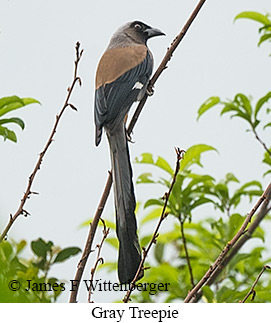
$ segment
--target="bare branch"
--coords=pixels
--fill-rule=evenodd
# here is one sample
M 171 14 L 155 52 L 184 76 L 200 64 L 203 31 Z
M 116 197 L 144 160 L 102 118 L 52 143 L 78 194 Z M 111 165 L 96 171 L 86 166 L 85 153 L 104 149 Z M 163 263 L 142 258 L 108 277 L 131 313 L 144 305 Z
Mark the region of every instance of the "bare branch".
M 253 134 L 254 132 L 255 137 L 258 141 L 263 147 L 266 152 L 271 156 L 271 152 L 267 147 L 266 145 L 259 136 L 255 129 L 256 128 L 252 128 Z
M 99 263 L 102 263 L 103 265 L 104 261 L 103 258 L 100 256 L 102 247 L 104 242 L 107 237 L 109 233 L 110 229 L 106 227 L 106 225 L 103 219 L 99 219 L 102 221 L 103 225 L 103 237 L 100 243 L 96 246 L 98 249 L 96 260 L 96 261 L 93 268 L 91 268 L 91 274 L 90 281 L 93 282 L 95 273 Z M 92 288 L 92 284 L 90 284 L 89 292 L 88 297 L 88 301 L 89 303 L 92 302 L 91 299 L 92 293 L 93 295 Z
M 76 298 L 78 291 L 79 286 L 87 259 L 90 253 L 93 240 L 98 222 L 103 210 L 105 204 L 107 200 L 112 184 L 112 174 L 110 171 L 109 173 L 102 197 L 100 201 L 94 217 L 92 223 L 87 239 L 82 257 L 78 264 L 77 271 L 75 277 L 78 283 L 77 287 L 71 292 L 70 298 L 69 302 L 76 302 Z M 199 12 L 206 0 L 200 0 L 198 4 L 195 8 L 191 15 L 183 27 L 181 31 L 172 43 L 164 57 L 160 65 L 152 78 L 151 78 L 149 87 L 153 87 L 157 80 L 161 74 L 166 68 L 167 64 L 170 60 L 174 52 L 180 43 L 186 33 Z M 129 136 L 132 132 L 142 110 L 147 100 L 148 96 L 146 94 L 139 103 L 135 112 L 127 129 L 127 135 Z M 102 209 L 100 210 L 100 205 L 102 205 Z
M 191 264 L 188 250 L 187 246 L 186 239 L 184 232 L 184 220 L 182 219 L 180 219 L 180 223 L 182 238 L 183 245 L 184 247 L 185 255 L 188 267 L 190 277 L 190 281 L 192 286 L 192 289 L 195 285 L 193 276 L 193 272 Z
M 130 284 L 130 288 L 127 292 L 123 300 L 124 303 L 126 303 L 130 300 L 130 296 L 134 288 L 133 288 L 141 273 L 143 269 L 144 270 L 143 266 L 146 258 L 153 244 L 155 244 L 157 240 L 159 229 L 163 221 L 166 217 L 169 214 L 166 211 L 167 206 L 171 192 L 176 181 L 176 178 L 178 174 L 180 166 L 180 162 L 183 157 L 184 150 L 180 150 L 179 148 L 175 148 L 177 156 L 176 165 L 174 175 L 169 189 L 167 193 L 165 193 L 165 200 L 161 215 L 155 230 L 152 236 L 152 238 L 147 248 L 143 250 L 143 256 L 138 268 L 138 269 L 134 278 Z
M 56 132 L 61 118 L 65 111 L 67 107 L 72 105 L 69 102 L 69 101 L 74 88 L 77 82 L 81 85 L 81 79 L 77 76 L 78 69 L 78 65 L 81 59 L 83 52 L 83 50 L 80 51 L 80 44 L 78 41 L 75 46 L 76 54 L 74 70 L 74 75 L 73 80 L 70 87 L 69 87 L 67 95 L 65 101 L 61 110 L 60 111 L 59 115 L 56 116 L 56 120 L 50 135 L 46 143 L 44 148 L 40 154 L 36 164 L 33 171 L 29 177 L 28 182 L 25 193 L 24 193 L 19 206 L 17 210 L 14 215 L 11 215 L 8 223 L 0 237 L 0 242 L 6 238 L 8 232 L 15 221 L 20 215 L 28 216 L 30 214 L 23 208 L 28 198 L 33 194 L 38 194 L 31 191 L 32 185 L 35 178 L 37 174 L 38 170 L 40 170 L 43 159 L 49 147 L 54 140 L 54 136 Z
M 91 223 L 90 229 L 82 256 L 78 264 L 76 274 L 74 279 L 77 283 L 74 289 L 71 291 L 70 298 L 69 302 L 73 303 L 76 302 L 76 297 L 78 292 L 79 286 L 89 255 L 91 252 L 92 243 L 96 232 L 97 226 L 104 208 L 106 202 L 110 192 L 110 190 L 112 183 L 112 175 L 110 171 L 105 187 L 105 188 L 100 201 L 93 219 Z
M 255 288 L 260 278 L 266 269 L 271 269 L 271 267 L 269 265 L 265 265 L 262 269 L 261 271 L 257 277 L 251 288 L 247 294 L 242 301 L 239 302 L 241 303 L 245 303 L 245 301 L 250 297 L 248 296 L 252 295 L 252 299 L 253 301 L 256 295 L 256 293 Z
M 184 303 L 188 303 L 193 300 L 198 292 L 206 283 L 211 276 L 215 271 L 221 264 L 230 250 L 241 237 L 243 235 L 247 232 L 247 227 L 249 223 L 250 223 L 253 216 L 262 203 L 270 196 L 271 188 L 271 183 L 270 183 L 264 192 L 250 212 L 246 217 L 241 227 L 234 237 L 227 244 L 218 257 L 214 263 L 205 274 L 202 278 L 196 285 L 188 294 L 184 301 Z

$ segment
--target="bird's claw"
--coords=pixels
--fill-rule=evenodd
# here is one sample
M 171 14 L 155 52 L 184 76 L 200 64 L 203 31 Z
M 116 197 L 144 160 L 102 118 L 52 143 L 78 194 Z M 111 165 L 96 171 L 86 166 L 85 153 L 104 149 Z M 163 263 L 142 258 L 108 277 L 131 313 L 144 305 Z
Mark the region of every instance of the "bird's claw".
M 154 93 L 154 89 L 153 85 L 149 85 L 147 88 L 146 92 L 148 96 L 152 96 Z
M 129 135 L 126 129 L 126 137 L 128 142 L 133 143 L 135 142 L 133 140 L 132 142 L 132 137 L 130 133 Z

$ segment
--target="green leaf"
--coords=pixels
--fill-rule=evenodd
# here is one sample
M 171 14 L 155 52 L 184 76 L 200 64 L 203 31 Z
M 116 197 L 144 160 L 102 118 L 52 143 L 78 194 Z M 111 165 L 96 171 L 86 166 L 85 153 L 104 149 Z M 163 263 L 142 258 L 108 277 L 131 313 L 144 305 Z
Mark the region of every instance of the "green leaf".
M 235 291 L 225 286 L 224 286 L 218 290 L 217 295 L 217 302 L 220 303 L 231 303 L 239 301 L 241 298 L 242 300 L 243 292 Z
M 227 173 L 225 179 L 225 183 L 228 184 L 230 182 L 234 182 L 239 183 L 239 181 L 235 176 L 233 173 Z
M 263 175 L 263 177 L 264 177 L 269 174 L 271 174 L 271 170 L 266 171 Z
M 144 208 L 146 208 L 150 206 L 157 205 L 161 206 L 165 204 L 164 203 L 162 200 L 156 199 L 150 199 L 144 204 Z
M 239 263 L 244 261 L 245 260 L 250 258 L 252 256 L 248 253 L 237 253 L 232 259 L 230 263 L 229 264 L 229 268 L 231 269 L 235 269 L 235 268 Z
M 198 110 L 198 115 L 197 120 L 207 111 L 214 106 L 221 102 L 219 97 L 213 96 L 208 99 L 202 104 Z
M 225 184 L 221 182 L 221 183 L 216 184 L 215 187 L 216 190 L 223 199 L 226 200 L 229 198 L 229 193 L 227 185 L 225 185 Z
M 117 238 L 114 237 L 114 238 L 107 237 L 105 241 L 105 242 L 109 244 L 113 247 L 117 249 L 119 245 L 119 243 L 117 239 Z
M 34 241 L 31 241 L 31 248 L 34 253 L 38 256 L 44 258 L 46 257 L 48 251 L 51 251 L 51 249 L 53 245 L 53 244 L 50 240 L 47 244 L 44 240 L 40 238 Z
M 23 107 L 30 104 L 36 103 L 40 104 L 40 102 L 32 98 L 20 98 L 16 96 L 12 96 L 10 97 L 5 97 L 0 99 L 0 116 L 12 111 Z
M 259 29 L 259 32 L 263 32 L 262 31 L 266 32 L 271 31 L 271 23 L 269 24 L 267 24 L 263 26 Z M 270 16 L 269 14 L 268 16 Z
M 173 175 L 173 171 L 171 167 L 166 160 L 159 156 L 157 158 L 156 162 L 154 162 L 154 159 L 152 154 L 148 153 L 143 153 L 142 155 L 141 153 L 141 158 L 135 158 L 135 162 L 137 163 L 141 163 L 154 165 L 165 171 L 171 175 Z M 140 180 L 146 180 L 149 184 L 151 181 L 145 176 L 148 175 L 152 175 L 149 173 L 147 173 L 142 175 L 146 175 Z
M 163 244 L 167 246 L 168 245 L 173 242 L 180 241 L 181 238 L 180 229 L 179 227 L 175 226 L 174 230 L 166 232 L 167 233 L 159 233 L 158 240 L 158 242 Z
M 271 97 L 271 92 L 268 92 L 266 95 L 259 99 L 257 103 L 255 108 L 254 115 L 255 119 L 256 119 L 259 112 L 261 108 L 264 104 L 268 102 L 268 101 Z
M 208 285 L 204 285 L 202 289 L 203 295 L 207 300 L 208 303 L 213 303 L 214 301 L 214 294 L 210 287 Z
M 265 232 L 261 227 L 257 227 L 257 228 L 254 232 L 252 237 L 254 238 L 258 238 L 262 240 L 262 242 L 265 242 Z
M 224 106 L 224 107 L 221 112 L 221 116 L 222 115 L 226 113 L 231 112 L 235 113 L 231 116 L 231 118 L 235 117 L 239 117 L 244 119 L 248 121 L 252 126 L 253 122 L 251 119 L 252 108 L 250 102 L 250 100 L 244 94 L 238 93 L 235 97 L 233 101 L 227 102 L 223 102 Z
M 264 158 L 262 162 L 267 165 L 270 166 L 271 166 L 271 155 L 266 151 L 264 155 Z M 264 174 L 263 176 L 265 177 L 267 175 L 271 173 L 271 170 L 267 170 Z M 269 149 L 270 153 L 271 151 L 271 146 Z
M 191 165 L 196 164 L 200 166 L 202 166 L 200 162 L 200 158 L 202 153 L 204 152 L 213 150 L 216 151 L 216 149 L 211 146 L 203 144 L 198 144 L 200 145 L 195 145 L 189 148 L 186 152 L 183 159 L 181 160 L 180 167 L 180 171 L 187 170 Z
M 136 182 L 137 184 L 148 183 L 155 183 L 155 181 L 150 178 L 153 175 L 150 173 L 144 173 L 142 174 L 138 177 Z
M 77 254 L 81 251 L 81 249 L 77 247 L 69 247 L 60 251 L 56 257 L 53 263 L 55 263 L 62 262 L 71 257 Z
M 81 223 L 78 227 L 80 228 L 87 227 L 85 226 L 89 227 L 91 223 L 91 220 L 89 219 Z
M 261 190 L 262 190 L 262 186 L 260 182 L 255 180 L 251 181 L 250 181 L 241 186 L 239 190 L 242 191 L 243 191 L 247 188 L 252 186 L 256 186 Z
M 251 117 L 252 109 L 250 101 L 247 96 L 241 93 L 238 93 L 235 97 L 235 102 L 237 102 L 239 106 L 241 106 L 245 111 L 249 117 Z
M 271 22 L 268 18 L 267 15 L 264 15 L 260 13 L 251 11 L 246 11 L 237 15 L 234 20 L 240 19 L 243 18 L 250 19 L 261 23 L 265 25 L 270 24 Z
M 180 194 L 180 189 L 182 192 L 182 198 L 186 197 L 190 200 L 192 195 L 198 193 L 208 193 L 211 186 L 212 188 L 213 186 L 214 178 L 208 175 L 189 174 L 185 176 L 187 177 L 185 178 L 190 178 L 192 179 L 189 183 L 185 188 L 182 188 L 182 182 L 180 182 L 180 184 L 177 188 L 176 192 L 179 196 Z M 190 201 L 189 202 L 187 200 L 187 203 L 184 201 L 185 202 L 183 203 L 190 204 Z
M 3 136 L 5 141 L 7 139 L 8 139 L 14 142 L 17 142 L 17 138 L 15 133 L 7 128 L 5 127 L 0 126 L 0 136 Z
M 270 291 L 267 286 L 266 290 L 258 291 L 257 289 L 258 289 L 256 285 L 256 294 L 254 301 L 250 301 L 256 303 L 254 302 L 261 303 L 268 302 L 270 298 Z M 251 300 L 251 296 L 250 296 L 247 302 L 250 300 Z
M 173 175 L 174 171 L 173 170 L 166 160 L 159 156 L 158 156 L 157 160 L 155 164 L 157 166 L 165 171 L 171 175 Z
M 268 123 L 262 128 L 265 129 L 268 127 L 271 127 L 271 122 L 269 123 Z
M 0 249 L 3 253 L 4 257 L 4 261 L 5 263 L 9 261 L 13 253 L 13 249 L 11 244 L 7 241 L 2 241 L 0 247 L 2 249 Z M 2 256 L 1 253 L 0 255 Z
M 162 207 L 158 207 L 160 208 L 156 208 L 151 211 L 142 219 L 140 223 L 142 224 L 140 225 L 142 225 L 147 222 L 152 221 L 152 220 L 160 218 L 160 217 L 162 213 Z
M 191 210 L 201 205 L 208 203 L 214 203 L 214 201 L 208 198 L 204 197 L 201 197 L 197 199 L 190 205 L 190 208 Z
M 136 157 L 135 160 L 136 163 L 151 164 L 153 165 L 154 164 L 153 155 L 149 153 L 142 153 L 140 157 L 141 158 Z
M 17 248 L 16 253 L 18 254 L 25 248 L 26 244 L 27 244 L 25 240 L 21 240 L 16 246 L 16 250 Z
M 235 235 L 238 230 L 239 230 L 241 226 L 244 221 L 244 217 L 239 214 L 240 213 L 235 213 L 230 216 L 229 223 L 229 236 L 231 237 Z
M 267 165 L 271 166 L 271 158 L 270 154 L 266 151 L 264 155 L 263 163 L 267 164 Z M 271 153 L 271 146 L 269 150 Z
M 0 109 L 1 109 L 6 106 L 12 103 L 19 102 L 22 104 L 23 104 L 22 98 L 21 100 L 18 96 L 8 96 L 10 97 L 6 97 L 0 98 Z
M 22 129 L 23 130 L 25 126 L 23 120 L 19 119 L 21 118 L 17 118 L 13 117 L 15 118 L 1 119 L 0 120 L 0 125 L 3 124 L 10 123 L 14 123 L 20 126 Z
M 155 258 L 158 263 L 161 263 L 163 258 L 164 250 L 165 245 L 163 243 L 159 243 L 159 242 L 155 245 L 154 254 Z
M 38 100 L 31 98 L 27 97 L 29 98 L 22 98 L 23 104 L 26 105 L 37 103 L 37 104 L 41 104 Z
M 266 34 L 262 35 L 258 43 L 258 46 L 260 46 L 263 42 L 268 40 L 269 38 L 271 41 L 271 33 Z

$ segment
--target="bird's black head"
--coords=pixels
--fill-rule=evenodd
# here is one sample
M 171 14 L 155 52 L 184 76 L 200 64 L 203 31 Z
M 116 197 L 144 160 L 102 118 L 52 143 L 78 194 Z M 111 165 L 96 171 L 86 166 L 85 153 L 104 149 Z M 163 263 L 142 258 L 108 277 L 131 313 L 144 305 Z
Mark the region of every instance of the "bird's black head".
M 154 28 L 140 21 L 133 21 L 129 26 L 126 31 L 129 36 L 134 37 L 142 42 L 146 43 L 148 39 L 156 36 L 165 35 L 162 31 L 156 28 Z
M 146 44 L 147 40 L 150 38 L 161 35 L 165 35 L 163 32 L 158 29 L 150 27 L 150 26 L 140 21 L 135 21 L 127 23 L 119 28 L 113 35 L 110 41 L 108 48 L 109 49 L 117 47 L 121 47 L 130 46 L 133 44 Z

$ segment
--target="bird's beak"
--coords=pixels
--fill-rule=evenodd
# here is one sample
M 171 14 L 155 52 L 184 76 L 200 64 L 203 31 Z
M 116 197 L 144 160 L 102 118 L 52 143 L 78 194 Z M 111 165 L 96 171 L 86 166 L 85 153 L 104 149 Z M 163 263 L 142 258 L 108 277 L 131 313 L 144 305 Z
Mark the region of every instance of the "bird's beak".
M 154 37 L 156 36 L 165 35 L 165 33 L 164 33 L 160 30 L 156 28 L 151 28 L 151 27 L 147 29 L 143 32 L 146 33 L 148 38 Z

